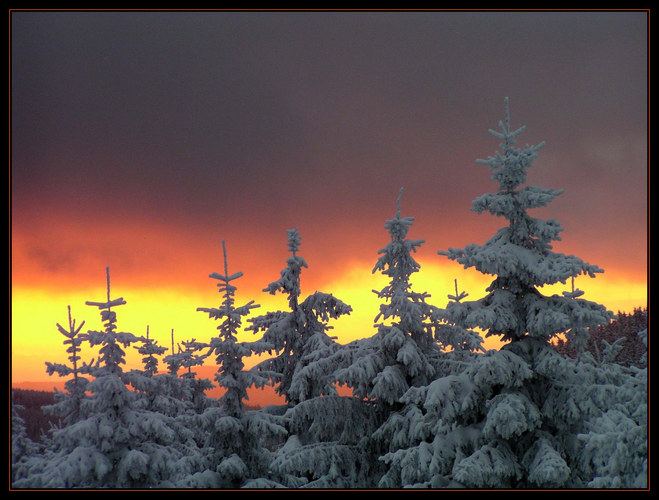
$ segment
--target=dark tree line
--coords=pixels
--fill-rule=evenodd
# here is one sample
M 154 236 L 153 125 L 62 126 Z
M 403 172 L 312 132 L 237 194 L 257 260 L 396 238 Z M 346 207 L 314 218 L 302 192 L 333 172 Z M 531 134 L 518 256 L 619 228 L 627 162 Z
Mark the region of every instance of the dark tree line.
M 647 366 L 647 347 L 638 333 L 648 329 L 648 308 L 636 307 L 632 313 L 618 312 L 617 318 L 608 324 L 589 329 L 586 350 L 596 358 L 600 358 L 607 347 L 616 344 L 617 354 L 614 359 L 616 363 L 627 367 L 634 366 L 641 368 Z M 577 356 L 577 350 L 570 340 L 559 339 L 555 349 L 560 353 L 573 358 Z
M 58 418 L 44 412 L 42 408 L 44 406 L 53 404 L 55 401 L 55 392 L 19 389 L 12 389 L 12 402 L 23 407 L 18 411 L 25 423 L 27 436 L 34 441 L 41 441 L 42 434 L 48 431 L 49 428 L 57 423 Z

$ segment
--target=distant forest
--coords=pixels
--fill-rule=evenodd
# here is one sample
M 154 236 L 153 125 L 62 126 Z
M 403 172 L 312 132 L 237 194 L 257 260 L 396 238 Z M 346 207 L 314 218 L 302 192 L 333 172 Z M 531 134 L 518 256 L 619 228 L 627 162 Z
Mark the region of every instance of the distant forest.
M 648 309 L 640 307 L 634 309 L 632 313 L 618 312 L 617 318 L 607 325 L 589 329 L 589 338 L 586 350 L 597 358 L 604 349 L 604 341 L 610 345 L 619 342 L 619 351 L 615 362 L 624 366 L 636 366 L 641 368 L 647 365 L 643 355 L 647 350 L 636 333 L 648 328 Z M 41 442 L 41 435 L 47 431 L 51 425 L 57 425 L 58 418 L 49 415 L 43 411 L 42 406 L 54 404 L 54 392 L 19 389 L 13 389 L 13 402 L 24 407 L 18 412 L 24 420 L 28 436 L 35 442 Z M 575 350 L 570 342 L 559 341 L 555 347 L 557 351 L 564 355 L 575 357 Z M 248 405 L 245 409 L 258 409 Z
M 43 391 L 19 389 L 12 389 L 12 403 L 21 406 L 17 413 L 23 418 L 26 428 L 26 432 L 29 438 L 36 442 L 41 442 L 41 434 L 46 432 L 49 428 L 51 424 L 56 425 L 59 417 L 49 416 L 42 408 L 43 406 L 53 404 L 55 401 L 54 397 L 55 393 L 51 391 Z
M 629 367 L 633 366 L 644 368 L 648 362 L 644 357 L 648 350 L 637 333 L 648 328 L 648 312 L 647 308 L 638 307 L 631 313 L 618 312 L 617 318 L 607 325 L 600 326 L 595 329 L 589 327 L 589 336 L 586 349 L 598 360 L 605 349 L 605 343 L 611 345 L 617 342 L 618 353 L 614 360 L 618 364 Z M 560 340 L 555 349 L 562 354 L 571 357 L 576 357 L 576 350 L 571 343 Z

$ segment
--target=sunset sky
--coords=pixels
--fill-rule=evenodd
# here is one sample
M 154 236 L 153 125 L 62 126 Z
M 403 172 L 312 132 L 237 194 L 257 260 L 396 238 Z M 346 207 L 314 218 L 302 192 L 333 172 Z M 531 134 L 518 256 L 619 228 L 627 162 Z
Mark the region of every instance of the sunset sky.
M 580 277 L 575 284 L 591 299 L 616 312 L 648 305 L 648 12 L 57 12 L 15 11 L 10 13 L 11 192 L 11 381 L 48 381 L 44 361 L 66 362 L 63 339 L 54 325 L 67 323 L 67 304 L 86 329 L 103 329 L 97 310 L 84 302 L 105 300 L 105 267 L 110 266 L 112 298 L 123 297 L 128 304 L 117 308 L 119 330 L 150 335 L 168 347 L 172 328 L 177 340 L 211 340 L 217 324 L 195 308 L 219 306 L 221 298 L 209 273 L 223 271 L 222 240 L 226 240 L 230 273 L 239 271 L 237 305 L 253 300 L 262 305 L 254 314 L 287 307 L 284 296 L 270 296 L 261 289 L 278 278 L 287 258 L 286 229 L 298 227 L 303 241 L 299 253 L 310 265 L 302 274 L 303 296 L 321 289 L 352 305 L 354 313 L 331 324 L 340 343 L 372 335 L 379 302 L 371 290 L 382 288 L 386 281 L 370 272 L 389 237 L 382 225 L 395 214 L 398 189 L 403 186 L 402 215 L 416 217 L 409 238 L 427 240 L 416 255 L 422 269 L 414 278 L 415 290 L 430 292 L 430 302 L 443 308 L 456 279 L 472 300 L 482 296 L 491 279 L 436 254 L 438 250 L 486 242 L 505 221 L 469 210 L 474 197 L 498 189 L 487 168 L 474 161 L 495 154 L 499 142 L 488 133 L 503 118 L 505 97 L 509 97 L 512 127 L 526 126 L 519 145 L 547 142 L 529 172 L 528 184 L 564 189 L 564 194 L 534 216 L 557 219 L 565 230 L 553 249 L 575 255 L 606 270 L 595 279 Z

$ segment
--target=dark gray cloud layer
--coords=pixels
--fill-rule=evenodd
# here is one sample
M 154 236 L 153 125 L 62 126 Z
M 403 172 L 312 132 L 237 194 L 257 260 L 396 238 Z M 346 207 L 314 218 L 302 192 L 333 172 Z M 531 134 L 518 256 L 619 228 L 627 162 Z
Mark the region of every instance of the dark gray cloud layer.
M 494 153 L 498 143 L 486 133 L 503 117 L 503 97 L 510 96 L 513 125 L 528 126 L 520 142 L 548 142 L 530 182 L 566 189 L 564 208 L 557 208 L 558 221 L 577 210 L 582 217 L 574 229 L 587 230 L 596 222 L 627 226 L 642 238 L 646 222 L 647 41 L 647 13 L 638 12 L 13 12 L 11 18 L 12 205 L 18 230 L 34 210 L 63 210 L 103 218 L 150 216 L 182 221 L 274 225 L 278 231 L 312 215 L 329 228 L 362 223 L 381 231 L 381 214 L 392 212 L 398 187 L 405 184 L 412 215 L 426 214 L 435 229 L 468 209 L 471 199 L 495 187 L 485 169 L 473 161 Z

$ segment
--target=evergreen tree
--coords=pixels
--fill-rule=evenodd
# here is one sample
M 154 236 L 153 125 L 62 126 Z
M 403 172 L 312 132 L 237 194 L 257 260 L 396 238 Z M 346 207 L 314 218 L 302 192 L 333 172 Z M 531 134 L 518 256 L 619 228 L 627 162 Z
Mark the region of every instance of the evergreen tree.
M 528 210 L 545 206 L 563 191 L 532 186 L 520 187 L 526 180 L 527 171 L 544 143 L 519 149 L 515 147 L 517 137 L 525 127 L 511 131 L 507 99 L 505 120 L 499 123 L 501 132 L 490 130 L 491 134 L 502 140 L 501 151 L 486 160 L 476 160 L 489 166 L 493 180 L 499 181 L 499 191 L 485 194 L 472 201 L 472 209 L 478 213 L 487 211 L 508 221 L 508 225 L 503 227 L 484 245 L 471 244 L 464 248 L 438 252 L 463 265 L 496 277 L 487 289 L 488 295 L 481 300 L 460 305 L 454 304 L 455 308 L 460 310 L 467 326 L 484 328 L 487 337 L 497 335 L 504 341 L 516 341 L 528 336 L 549 340 L 576 325 L 593 326 L 608 323 L 612 315 L 601 306 L 578 298 L 580 291 L 547 297 L 541 295 L 537 287 L 558 283 L 565 283 L 567 279 L 583 274 L 593 277 L 603 270 L 574 256 L 552 252 L 551 241 L 558 240 L 562 229 L 555 219 L 544 220 L 529 216 Z
M 143 343 L 135 348 L 137 351 L 144 356 L 142 360 L 144 366 L 144 370 L 145 375 L 150 376 L 156 375 L 158 372 L 158 367 L 159 361 L 157 356 L 160 356 L 166 352 L 167 348 L 158 345 L 149 335 L 149 326 L 147 325 L 146 337 Z
M 523 129 L 511 130 L 506 99 L 506 114 L 498 132 L 490 132 L 502 141 L 501 152 L 481 163 L 489 164 L 493 179 L 499 182 L 499 192 L 484 195 L 474 200 L 472 209 L 479 213 L 488 211 L 509 221 L 487 243 L 441 253 L 465 266 L 495 276 L 484 298 L 474 301 L 453 301 L 447 308 L 453 318 L 467 328 L 482 328 L 488 336 L 496 335 L 507 343 L 500 351 L 489 351 L 476 359 L 464 372 L 436 379 L 424 387 L 414 387 L 402 398 L 410 412 L 414 411 L 418 418 L 409 430 L 419 442 L 414 454 L 409 454 L 401 475 L 403 483 L 421 486 L 516 487 L 565 487 L 592 484 L 580 464 L 582 435 L 589 435 L 588 423 L 601 416 L 610 402 L 605 396 L 606 388 L 595 381 L 608 375 L 600 370 L 588 376 L 594 365 L 565 358 L 556 353 L 548 342 L 561 333 L 608 323 L 613 315 L 602 306 L 579 297 L 584 293 L 577 289 L 560 295 L 544 296 L 537 290 L 541 285 L 558 283 L 583 273 L 593 277 L 602 270 L 575 257 L 552 252 L 551 241 L 556 240 L 561 229 L 555 219 L 544 221 L 530 216 L 526 210 L 547 205 L 560 191 L 532 186 L 521 187 L 540 146 L 515 147 L 516 137 Z
M 158 411 L 162 410 L 161 404 L 162 396 L 162 392 L 157 375 L 159 362 L 157 357 L 166 352 L 167 348 L 158 345 L 154 340 L 149 337 L 149 327 L 147 326 L 146 336 L 138 346 L 132 346 L 143 356 L 142 361 L 144 368 L 143 370 L 131 370 L 125 374 L 125 380 L 133 386 L 141 397 L 138 398 L 143 407 L 149 410 Z
M 399 399 L 409 387 L 425 385 L 436 376 L 435 364 L 441 354 L 434 340 L 435 333 L 440 324 L 438 317 L 439 309 L 425 302 L 429 294 L 412 291 L 410 280 L 411 275 L 419 270 L 420 266 L 411 255 L 425 240 L 410 240 L 405 237 L 414 221 L 413 217 L 400 217 L 401 188 L 394 218 L 385 222 L 385 229 L 390 233 L 391 241 L 380 252 L 380 256 L 372 272 L 381 272 L 390 278 L 389 284 L 379 291 L 373 290 L 384 302 L 375 318 L 377 333 L 371 338 L 351 346 L 354 353 L 348 367 L 340 371 L 338 380 L 342 383 L 349 385 L 357 396 L 378 401 L 396 409 Z
M 189 478 L 185 485 L 192 487 L 213 487 L 234 488 L 243 486 L 249 481 L 261 479 L 267 473 L 270 461 L 270 452 L 265 447 L 268 437 L 285 432 L 270 415 L 264 412 L 245 411 L 243 400 L 248 399 L 247 389 L 252 386 L 260 388 L 269 382 L 255 370 L 244 370 L 243 358 L 270 350 L 271 346 L 264 342 L 238 342 L 237 335 L 241 327 L 243 317 L 248 315 L 252 309 L 259 307 L 253 300 L 240 307 L 234 306 L 236 288 L 231 282 L 241 277 L 242 271 L 229 275 L 225 243 L 223 239 L 224 274 L 212 273 L 210 277 L 219 281 L 218 287 L 224 298 L 219 308 L 198 307 L 197 311 L 206 312 L 211 319 L 223 320 L 218 327 L 218 336 L 212 338 L 209 344 L 209 354 L 214 354 L 218 368 L 215 379 L 224 392 L 220 399 L 220 405 L 206 410 L 202 416 L 210 424 L 207 448 L 210 452 L 210 469 Z
M 84 321 L 76 327 L 76 321 L 72 319 L 70 306 L 68 306 L 68 328 L 64 328 L 58 322 L 57 327 L 59 332 L 67 338 L 62 343 L 68 346 L 66 350 L 71 366 L 56 363 L 46 362 L 47 372 L 50 376 L 56 372 L 60 377 L 71 376 L 73 377 L 65 382 L 65 392 L 55 390 L 55 404 L 44 406 L 44 411 L 60 418 L 62 423 L 66 425 L 77 421 L 80 417 L 82 401 L 86 398 L 85 392 L 89 381 L 85 376 L 93 369 L 93 361 L 88 364 L 79 364 L 81 360 L 80 353 L 82 343 L 87 340 L 87 335 L 79 333 L 84 325 Z
M 322 395 L 336 394 L 332 376 L 323 370 L 314 362 L 329 357 L 339 346 L 326 334 L 329 329 L 328 321 L 351 312 L 351 307 L 328 293 L 316 292 L 300 302 L 301 289 L 300 278 L 302 268 L 308 267 L 304 258 L 297 254 L 301 240 L 298 229 L 287 230 L 288 247 L 291 255 L 286 261 L 287 267 L 282 270 L 279 280 L 270 283 L 264 290 L 271 294 L 282 293 L 288 295 L 289 311 L 270 312 L 265 315 L 251 319 L 252 325 L 249 329 L 256 333 L 263 331 L 263 340 L 271 344 L 277 354 L 259 364 L 259 369 L 277 383 L 276 392 L 284 396 L 289 405 L 293 406 L 299 402 Z
M 66 351 L 69 355 L 70 366 L 66 364 L 46 362 L 47 372 L 50 376 L 56 373 L 61 377 L 72 376 L 65 384 L 65 391 L 55 390 L 54 403 L 42 406 L 44 412 L 57 418 L 58 426 L 54 429 L 74 423 L 82 418 L 81 407 L 87 397 L 85 391 L 89 380 L 82 375 L 89 374 L 93 367 L 93 363 L 79 365 L 81 346 L 87 338 L 86 334 L 81 334 L 80 331 L 84 325 L 84 321 L 76 327 L 76 323 L 71 314 L 71 309 L 68 305 L 68 329 L 56 323 L 59 332 L 67 338 L 62 342 L 67 347 Z M 24 422 L 16 410 L 21 407 L 12 404 L 12 481 L 25 482 L 31 481 L 29 475 L 35 463 L 40 463 L 39 446 L 26 436 Z M 44 441 L 49 442 L 46 435 Z
M 180 480 L 193 473 L 200 464 L 200 457 L 190 432 L 173 419 L 158 413 L 140 408 L 136 395 L 126 387 L 122 366 L 125 362 L 124 348 L 142 339 L 131 333 L 117 331 L 115 307 L 126 303 L 122 298 L 110 299 L 109 268 L 107 274 L 107 300 L 103 302 L 86 302 L 91 306 L 98 307 L 105 327 L 104 331 L 87 331 L 87 338 L 91 346 L 100 346 L 98 364 L 91 372 L 93 379 L 86 387 L 92 395 L 81 403 L 80 418 L 75 422 L 53 432 L 49 448 L 43 456 L 30 462 L 27 477 L 16 483 L 18 487 L 55 488 L 120 488 L 173 487 Z
M 350 397 L 341 397 L 337 393 L 333 374 L 338 365 L 333 364 L 334 356 L 341 347 L 327 333 L 329 320 L 351 312 L 351 307 L 328 293 L 316 292 L 300 302 L 301 291 L 300 278 L 301 269 L 308 266 L 299 254 L 300 238 L 297 228 L 286 232 L 290 255 L 279 279 L 263 290 L 273 294 L 280 292 L 288 295 L 289 311 L 279 311 L 252 319 L 254 333 L 264 330 L 263 338 L 275 347 L 277 355 L 259 364 L 258 369 L 278 383 L 277 391 L 285 396 L 288 408 L 284 413 L 282 421 L 286 426 L 289 436 L 285 445 L 278 450 L 272 463 L 272 476 L 279 484 L 289 487 L 344 487 L 360 484 L 359 475 L 364 471 L 359 462 L 361 452 L 358 445 L 363 436 L 360 431 L 365 420 L 358 417 L 366 415 L 362 402 Z
M 411 255 L 425 241 L 407 239 L 407 234 L 414 221 L 414 217 L 401 217 L 401 189 L 397 203 L 397 210 L 393 218 L 385 222 L 385 229 L 389 232 L 390 241 L 383 250 L 372 272 L 380 272 L 389 277 L 389 283 L 380 291 L 373 291 L 384 301 L 376 318 L 377 333 L 371 337 L 348 344 L 339 354 L 343 368 L 337 371 L 336 377 L 339 382 L 352 388 L 355 396 L 369 402 L 372 406 L 370 421 L 371 430 L 367 441 L 361 444 L 363 458 L 361 463 L 370 463 L 369 478 L 372 486 L 377 486 L 383 470 L 378 458 L 393 449 L 402 446 L 402 442 L 394 440 L 400 426 L 405 426 L 410 419 L 399 399 L 412 387 L 425 386 L 437 376 L 443 354 L 435 340 L 441 324 L 440 310 L 426 302 L 429 294 L 412 291 L 410 277 L 421 268 Z
M 198 352 L 210 347 L 207 343 L 199 342 L 193 338 L 189 340 L 181 342 L 183 349 L 179 352 L 181 367 L 185 370 L 180 376 L 185 382 L 189 390 L 189 399 L 195 412 L 199 414 L 212 404 L 206 396 L 206 392 L 214 387 L 210 380 L 206 379 L 198 378 L 193 368 L 197 366 L 202 366 L 206 358 L 210 355 L 210 350 L 204 354 L 197 354 Z
M 247 388 L 253 385 L 261 388 L 267 381 L 260 377 L 256 377 L 254 373 L 243 370 L 244 366 L 242 359 L 253 354 L 268 351 L 269 345 L 262 343 L 245 343 L 237 341 L 237 335 L 241 327 L 243 316 L 249 315 L 251 310 L 260 306 L 251 301 L 241 307 L 234 307 L 235 300 L 234 296 L 237 289 L 231 282 L 241 277 L 242 271 L 229 276 L 225 243 L 223 239 L 224 267 L 224 274 L 212 273 L 210 277 L 219 281 L 218 287 L 223 296 L 223 300 L 220 308 L 212 308 L 198 307 L 197 311 L 208 313 L 210 319 L 223 320 L 217 328 L 218 336 L 211 339 L 209 346 L 209 354 L 215 354 L 218 370 L 215 378 L 218 383 L 225 391 L 220 400 L 226 414 L 233 417 L 240 417 L 244 412 L 243 400 L 247 399 Z
M 403 407 L 389 418 L 387 422 L 380 430 L 380 435 L 386 429 L 389 446 L 380 460 L 386 465 L 386 469 L 378 482 L 379 487 L 394 488 L 413 486 L 436 487 L 445 487 L 449 482 L 439 474 L 436 464 L 431 464 L 433 456 L 432 449 L 433 444 L 439 448 L 451 448 L 441 441 L 434 442 L 437 436 L 442 436 L 442 428 L 437 425 L 440 417 L 433 405 L 428 408 L 424 407 L 425 399 L 419 399 L 419 395 L 425 395 L 443 381 L 449 385 L 464 377 L 469 380 L 468 370 L 481 359 L 478 354 L 483 351 L 481 335 L 465 327 L 446 310 L 435 310 L 434 317 L 441 320 L 435 331 L 435 338 L 444 353 L 435 364 L 437 371 L 437 378 L 425 386 L 411 387 L 399 400 Z M 455 279 L 455 295 L 447 295 L 451 301 L 458 303 L 469 295 L 465 292 L 459 292 L 457 281 Z M 449 393 L 447 405 L 451 404 L 456 399 L 454 394 Z M 453 422 L 449 416 L 448 421 Z

